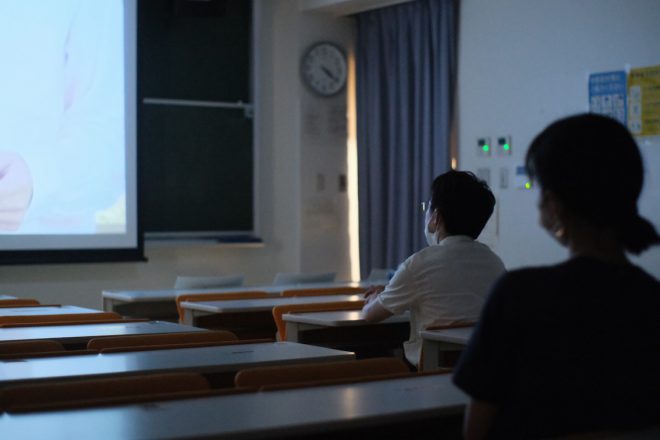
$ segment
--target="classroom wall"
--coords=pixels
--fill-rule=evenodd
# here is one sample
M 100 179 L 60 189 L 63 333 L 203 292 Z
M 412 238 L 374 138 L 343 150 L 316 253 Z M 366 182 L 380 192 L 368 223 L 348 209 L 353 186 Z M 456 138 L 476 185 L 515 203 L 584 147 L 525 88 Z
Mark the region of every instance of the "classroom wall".
M 459 127 L 459 167 L 484 174 L 484 169 L 489 171 L 491 185 L 497 197 L 497 208 L 493 219 L 484 232 L 482 239 L 501 255 L 508 268 L 557 262 L 567 257 L 567 251 L 558 245 L 538 225 L 537 203 L 538 191 L 517 189 L 514 177 L 515 167 L 523 164 L 527 145 L 541 129 L 556 118 L 588 110 L 588 77 L 590 73 L 660 64 L 660 52 L 657 44 L 660 40 L 660 2 L 652 0 L 461 0 L 458 101 Z M 639 210 L 660 229 L 660 138 L 642 140 L 640 147 L 646 159 L 646 183 Z M 477 153 L 477 138 L 489 135 L 494 143 L 496 136 L 508 135 L 512 136 L 513 154 L 509 157 L 480 157 Z M 656 248 L 635 260 L 660 279 L 660 250 Z M 502 188 L 500 180 L 502 168 L 509 174 L 508 188 Z
M 339 279 L 349 279 L 347 232 L 341 222 L 345 212 L 341 196 L 335 191 L 318 192 L 307 182 L 318 173 L 327 173 L 328 189 L 339 173 L 345 173 L 346 141 L 336 134 L 330 137 L 321 136 L 312 141 L 301 130 L 303 114 L 313 105 L 322 114 L 345 112 L 345 99 L 317 102 L 302 89 L 298 68 L 299 56 L 307 46 L 318 39 L 340 40 L 348 44 L 352 25 L 350 20 L 299 11 L 297 0 L 256 0 L 257 24 L 260 31 L 255 58 L 257 72 L 255 135 L 257 140 L 258 169 L 257 190 L 258 195 L 257 220 L 259 232 L 264 241 L 264 247 L 243 247 L 185 243 L 173 244 L 146 244 L 147 262 L 90 264 L 0 266 L 0 293 L 36 298 L 45 303 L 61 303 L 100 308 L 102 290 L 170 288 L 178 274 L 198 275 L 211 274 L 245 274 L 247 284 L 270 284 L 276 271 L 337 270 Z M 307 202 L 321 196 L 330 199 L 329 205 L 310 216 Z

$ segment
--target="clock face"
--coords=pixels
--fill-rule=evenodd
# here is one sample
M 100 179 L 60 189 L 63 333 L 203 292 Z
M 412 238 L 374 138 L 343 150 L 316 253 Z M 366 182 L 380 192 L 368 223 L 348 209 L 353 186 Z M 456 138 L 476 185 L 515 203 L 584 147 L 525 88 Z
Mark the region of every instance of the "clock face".
M 347 65 L 346 58 L 343 52 L 337 45 L 325 42 L 316 44 L 309 49 L 303 57 L 301 68 L 302 77 L 305 83 L 315 92 L 323 96 L 331 96 L 340 92 L 345 87 L 347 76 Z

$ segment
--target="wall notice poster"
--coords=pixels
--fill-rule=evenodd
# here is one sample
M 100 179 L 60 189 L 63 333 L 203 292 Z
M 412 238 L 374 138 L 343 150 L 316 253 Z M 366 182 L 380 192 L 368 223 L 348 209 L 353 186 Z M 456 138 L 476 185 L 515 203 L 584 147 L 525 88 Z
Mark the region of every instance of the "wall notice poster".
M 594 73 L 589 76 L 589 98 L 590 112 L 605 115 L 613 118 L 626 125 L 626 75 L 625 71 L 611 71 L 613 72 Z
M 628 126 L 631 132 L 637 136 L 656 136 L 660 135 L 660 66 L 631 69 L 628 78 L 629 107 Z

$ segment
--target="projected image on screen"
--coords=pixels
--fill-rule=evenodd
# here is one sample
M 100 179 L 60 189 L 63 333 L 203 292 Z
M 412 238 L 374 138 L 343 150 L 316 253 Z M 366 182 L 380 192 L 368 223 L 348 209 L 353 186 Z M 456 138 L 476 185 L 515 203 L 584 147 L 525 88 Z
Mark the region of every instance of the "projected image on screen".
M 56 1 L 4 0 L 0 3 L 0 235 L 71 235 L 125 234 L 127 230 L 126 121 L 124 22 L 124 3 L 120 0 L 60 0 Z

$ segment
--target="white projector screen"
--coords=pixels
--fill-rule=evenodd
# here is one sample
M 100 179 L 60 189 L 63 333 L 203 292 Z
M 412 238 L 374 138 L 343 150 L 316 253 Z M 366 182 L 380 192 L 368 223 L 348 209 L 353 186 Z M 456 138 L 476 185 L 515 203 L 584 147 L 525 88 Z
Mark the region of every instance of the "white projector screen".
M 88 261 L 142 259 L 142 247 L 137 218 L 136 137 L 136 0 L 2 0 L 0 4 L 0 162 L 0 262 Z

